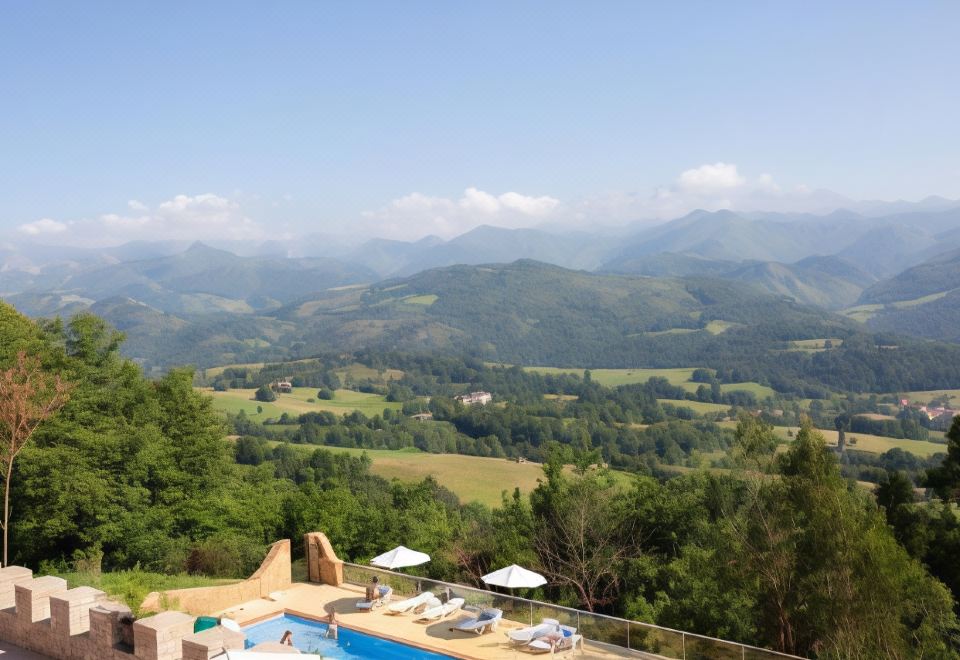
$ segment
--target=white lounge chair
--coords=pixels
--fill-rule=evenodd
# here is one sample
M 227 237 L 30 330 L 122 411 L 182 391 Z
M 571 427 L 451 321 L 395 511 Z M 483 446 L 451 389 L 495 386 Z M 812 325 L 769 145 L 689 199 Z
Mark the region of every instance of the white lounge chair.
M 480 611 L 478 616 L 462 620 L 455 626 L 450 630 L 480 634 L 496 630 L 497 626 L 502 618 L 502 610 L 495 608 L 486 608 Z
M 506 631 L 506 635 L 512 644 L 527 644 L 537 638 L 550 632 L 556 631 L 560 625 L 558 620 L 550 618 L 544 618 L 540 624 L 515 630 Z
M 408 598 L 404 600 L 392 603 L 387 608 L 386 613 L 393 614 L 401 614 L 411 611 L 415 611 L 417 607 L 425 605 L 436 598 L 432 592 L 426 591 L 414 597 Z M 437 600 L 437 605 L 442 604 Z
M 459 610 L 463 607 L 465 600 L 462 598 L 453 598 L 446 603 L 426 610 L 415 618 L 417 621 L 442 619 Z
M 522 648 L 533 653 L 540 653 L 557 652 L 576 648 L 577 644 L 583 645 L 583 639 L 582 635 L 576 634 L 576 628 L 561 625 L 559 631 L 555 630 L 542 635 L 534 639 Z

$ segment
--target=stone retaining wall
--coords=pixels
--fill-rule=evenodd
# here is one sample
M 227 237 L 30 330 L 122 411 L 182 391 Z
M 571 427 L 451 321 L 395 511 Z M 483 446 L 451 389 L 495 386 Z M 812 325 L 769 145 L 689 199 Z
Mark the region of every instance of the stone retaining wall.
M 291 584 L 291 552 L 289 540 L 282 540 L 273 544 L 258 570 L 246 580 L 237 583 L 225 585 L 172 590 L 149 593 L 139 608 L 144 611 L 156 611 L 164 609 L 179 609 L 195 615 L 210 615 L 224 610 L 236 604 L 266 597 L 272 592 L 286 590 Z

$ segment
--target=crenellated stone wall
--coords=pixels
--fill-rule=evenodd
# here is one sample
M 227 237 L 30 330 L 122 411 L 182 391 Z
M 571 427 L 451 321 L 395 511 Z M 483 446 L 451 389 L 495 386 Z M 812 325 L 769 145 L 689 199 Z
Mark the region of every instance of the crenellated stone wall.
M 86 586 L 69 589 L 62 578 L 47 576 L 34 578 L 30 569 L 16 566 L 0 567 L 0 638 L 36 653 L 64 660 L 207 660 L 227 649 L 243 649 L 245 640 L 243 633 L 230 631 L 220 626 L 197 634 L 193 633 L 194 617 L 181 612 L 166 612 L 134 621 L 130 609 L 125 605 L 109 599 L 104 592 Z M 123 628 L 132 622 L 133 645 L 127 644 Z
M 163 594 L 150 594 L 157 609 L 166 603 L 192 612 L 167 611 L 135 621 L 127 605 L 109 599 L 103 591 L 84 586 L 68 589 L 66 581 L 56 576 L 34 577 L 30 569 L 17 566 L 0 567 L 0 639 L 42 655 L 65 660 L 208 660 L 228 649 L 244 649 L 245 635 L 219 626 L 199 633 L 193 633 L 195 614 L 209 614 L 289 587 L 291 583 L 290 540 L 274 543 L 259 569 L 247 580 L 232 585 L 170 591 Z

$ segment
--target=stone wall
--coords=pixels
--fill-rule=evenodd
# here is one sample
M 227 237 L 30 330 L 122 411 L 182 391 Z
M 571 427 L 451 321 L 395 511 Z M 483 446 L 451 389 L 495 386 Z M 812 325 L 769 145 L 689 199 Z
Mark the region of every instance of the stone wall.
M 30 569 L 16 566 L 0 568 L 0 638 L 36 653 L 64 660 L 207 660 L 225 649 L 242 649 L 245 641 L 243 633 L 229 631 L 220 627 L 193 634 L 194 617 L 182 612 L 166 612 L 134 621 L 128 606 L 109 599 L 103 591 L 83 586 L 68 590 L 66 580 L 52 576 L 34 577 Z
M 149 594 L 140 609 L 151 611 L 175 608 L 188 611 L 167 611 L 135 621 L 127 605 L 109 599 L 103 591 L 83 586 L 68 590 L 66 580 L 52 576 L 34 577 L 31 569 L 15 566 L 0 568 L 0 639 L 43 655 L 66 660 L 207 660 L 227 649 L 243 649 L 245 637 L 242 633 L 227 630 L 219 626 L 194 635 L 193 628 L 196 615 L 209 614 L 286 589 L 291 585 L 290 540 L 283 540 L 273 544 L 258 570 L 249 579 L 234 584 Z
M 304 542 L 305 554 L 308 572 L 308 580 L 312 582 L 340 586 L 343 582 L 343 561 L 338 558 L 327 537 L 322 532 L 312 532 L 304 535 Z
M 139 608 L 144 611 L 156 611 L 166 609 L 175 609 L 182 610 L 194 615 L 207 615 L 222 611 L 237 604 L 268 596 L 272 592 L 288 589 L 292 582 L 291 571 L 291 549 L 289 540 L 282 540 L 273 544 L 258 570 L 246 580 L 237 583 L 225 585 L 153 592 L 148 595 Z

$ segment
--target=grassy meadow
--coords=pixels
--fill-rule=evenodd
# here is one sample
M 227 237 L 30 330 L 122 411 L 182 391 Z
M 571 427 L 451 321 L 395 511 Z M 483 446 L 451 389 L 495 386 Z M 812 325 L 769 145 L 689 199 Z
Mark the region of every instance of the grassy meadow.
M 362 393 L 343 389 L 336 390 L 332 400 L 321 400 L 316 398 L 317 388 L 294 388 L 291 394 L 277 394 L 277 400 L 273 402 L 259 402 L 254 399 L 255 389 L 239 389 L 222 392 L 216 392 L 209 388 L 201 388 L 204 393 L 213 397 L 215 409 L 236 414 L 243 410 L 248 417 L 266 419 L 279 417 L 284 412 L 295 415 L 311 412 L 327 411 L 342 415 L 358 410 L 368 416 L 382 414 L 384 409 L 400 410 L 401 403 L 387 402 L 382 395 Z M 258 406 L 262 407 L 262 414 L 257 412 Z M 314 403 L 307 400 L 315 399 Z
M 960 407 L 960 389 L 953 389 L 951 390 L 937 390 L 906 392 L 903 396 L 913 402 L 918 402 L 924 404 L 928 404 L 934 400 L 948 400 L 953 408 Z
M 590 369 L 591 377 L 596 383 L 609 387 L 647 382 L 650 378 L 659 377 L 665 378 L 673 385 L 681 387 L 688 392 L 696 392 L 700 384 L 691 380 L 696 367 L 680 368 L 657 369 L 651 368 L 619 369 Z M 753 382 L 721 384 L 722 392 L 739 391 L 751 391 L 759 400 L 776 394 L 772 388 Z M 548 367 L 534 366 L 536 367 L 524 367 L 527 371 L 544 374 L 561 374 L 566 373 L 582 376 L 585 369 Z
M 730 405 L 719 404 L 707 402 L 693 401 L 682 399 L 658 399 L 659 403 L 672 405 L 676 407 L 685 407 L 690 409 L 699 414 L 725 413 L 730 410 Z
M 881 454 L 893 448 L 899 448 L 918 456 L 925 458 L 937 453 L 945 453 L 947 448 L 945 444 L 929 441 L 901 439 L 858 433 L 847 433 L 847 444 L 848 448 L 872 453 Z M 773 429 L 779 437 L 786 443 L 790 443 L 798 431 L 799 427 L 782 427 L 778 426 Z M 818 429 L 824 437 L 828 446 L 836 446 L 838 441 L 838 432 L 833 429 Z M 720 425 L 735 428 L 738 423 L 734 421 L 720 423 Z M 857 440 L 855 444 L 850 444 L 853 439 Z
M 399 450 L 377 450 L 324 446 L 321 448 L 357 456 L 366 453 L 372 460 L 371 472 L 386 479 L 413 482 L 431 476 L 441 485 L 456 493 L 462 502 L 478 502 L 492 507 L 500 505 L 503 491 L 510 495 L 516 487 L 524 494 L 530 493 L 544 477 L 541 464 L 532 462 L 519 463 L 513 460 L 452 454 L 433 454 L 410 448 Z M 633 476 L 625 472 L 610 471 L 615 483 L 627 487 L 632 482 Z M 320 447 L 313 445 L 290 445 L 303 451 L 311 452 Z

